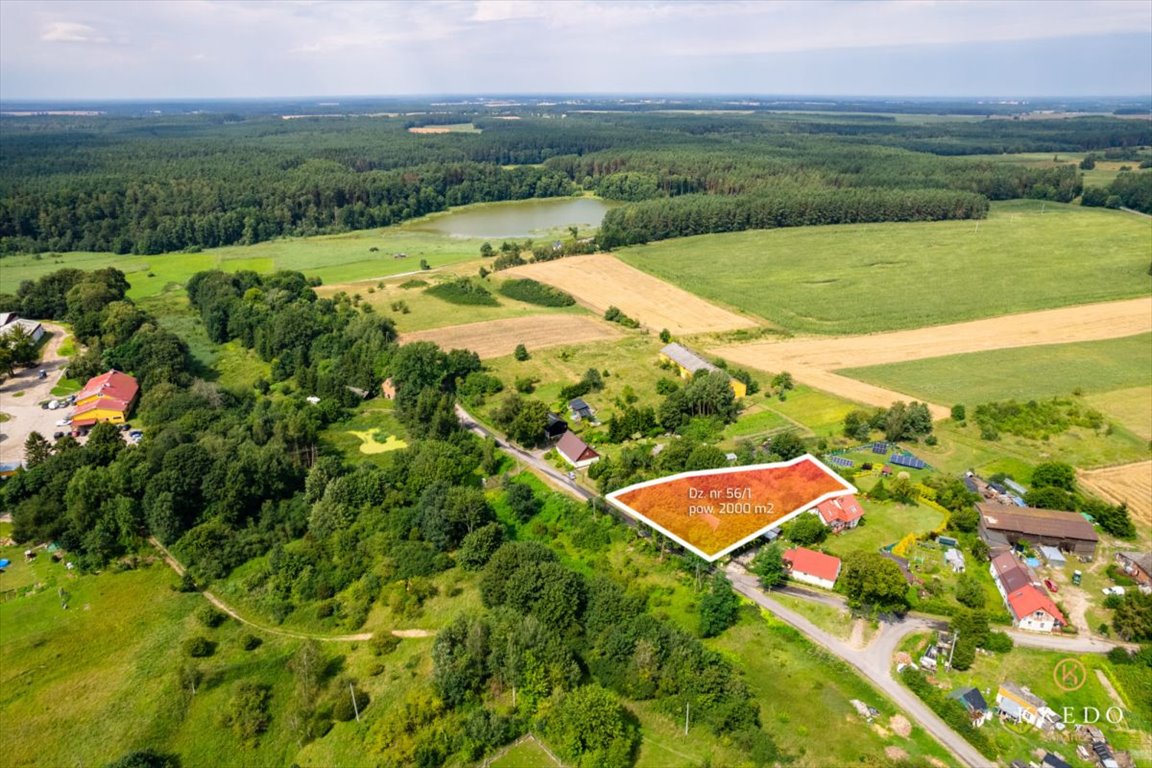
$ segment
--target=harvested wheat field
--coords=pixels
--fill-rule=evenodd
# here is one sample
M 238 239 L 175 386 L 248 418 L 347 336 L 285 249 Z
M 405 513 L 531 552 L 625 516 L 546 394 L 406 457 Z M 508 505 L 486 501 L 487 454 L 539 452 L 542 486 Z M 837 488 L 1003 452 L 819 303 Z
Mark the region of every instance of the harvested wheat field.
M 400 340 L 405 343 L 416 341 L 432 341 L 444 349 L 470 349 L 485 359 L 500 357 L 512 354 L 518 344 L 524 344 L 529 351 L 558 345 L 583 343 L 619 337 L 620 331 L 603 321 L 587 317 L 568 315 L 536 315 L 444 327 L 403 334 Z
M 756 326 L 755 321 L 716 306 L 688 292 L 625 264 L 609 254 L 593 254 L 531 264 L 508 271 L 509 276 L 531 278 L 557 287 L 573 295 L 583 304 L 600 313 L 614 305 L 644 326 L 657 331 L 665 328 L 680 335 L 731 330 Z
M 1134 335 L 1152 330 L 1152 296 L 1137 299 L 1026 313 L 970 322 L 928 327 L 914 330 L 858 336 L 797 339 L 778 342 L 758 342 L 714 348 L 710 351 L 733 362 L 766 371 L 788 371 L 799 381 L 859 402 L 885 407 L 898 399 L 910 399 L 906 395 L 835 374 L 836 370 L 988 350 L 1117 338 Z M 945 418 L 949 411 L 941 406 L 929 404 L 935 418 Z
M 1143 527 L 1152 526 L 1152 460 L 1142 462 L 1088 471 L 1078 472 L 1078 480 L 1081 485 L 1113 503 L 1126 502 L 1135 521 Z

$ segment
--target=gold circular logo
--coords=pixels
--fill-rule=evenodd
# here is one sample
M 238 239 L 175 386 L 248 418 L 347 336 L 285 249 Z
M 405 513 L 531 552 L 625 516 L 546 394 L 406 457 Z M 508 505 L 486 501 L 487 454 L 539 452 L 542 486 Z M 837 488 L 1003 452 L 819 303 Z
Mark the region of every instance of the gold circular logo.
M 1085 665 L 1076 658 L 1065 658 L 1058 662 L 1054 668 L 1053 677 L 1057 686 L 1067 692 L 1078 690 L 1086 683 L 1088 675 Z

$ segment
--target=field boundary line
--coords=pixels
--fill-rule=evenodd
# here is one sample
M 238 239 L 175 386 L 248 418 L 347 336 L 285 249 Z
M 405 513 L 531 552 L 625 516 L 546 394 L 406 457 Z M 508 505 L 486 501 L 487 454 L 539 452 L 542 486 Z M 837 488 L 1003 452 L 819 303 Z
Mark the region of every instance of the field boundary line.
M 371 640 L 375 633 L 364 633 L 341 635 L 326 635 L 274 628 L 247 619 L 209 590 L 200 588 L 198 592 L 213 605 L 227 614 L 240 623 L 269 634 L 300 639 L 310 639 L 323 642 L 361 642 Z M 153 536 L 149 536 L 148 541 L 161 555 L 167 564 L 182 578 L 186 573 L 186 568 Z M 418 638 L 435 636 L 435 631 L 418 629 L 391 630 L 392 635 L 401 638 Z

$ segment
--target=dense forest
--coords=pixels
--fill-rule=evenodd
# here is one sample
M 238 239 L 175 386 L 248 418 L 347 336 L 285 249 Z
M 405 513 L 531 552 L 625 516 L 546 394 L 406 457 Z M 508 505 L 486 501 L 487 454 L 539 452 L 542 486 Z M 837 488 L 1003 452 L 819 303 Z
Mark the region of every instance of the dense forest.
M 658 209 L 670 233 L 716 231 L 764 225 L 780 226 L 858 220 L 900 220 L 980 215 L 983 206 L 961 192 L 993 200 L 1026 197 L 1069 202 L 1081 193 L 1080 175 L 1074 163 L 1044 169 L 963 156 L 1019 152 L 1112 151 L 1133 156 L 1152 143 L 1148 121 L 1099 116 L 1065 119 L 904 122 L 884 115 L 696 114 L 638 112 L 566 113 L 527 111 L 511 120 L 477 109 L 444 115 L 379 117 L 353 116 L 284 120 L 274 116 L 216 113 L 156 117 L 4 118 L 0 151 L 0 253 L 83 250 L 148 254 L 257 242 L 273 238 L 384 226 L 462 204 L 570 195 L 583 190 L 629 202 L 702 195 L 736 197 L 737 201 L 703 208 L 697 203 L 618 211 L 617 219 L 642 219 Z M 480 132 L 416 135 L 407 130 L 412 126 L 471 120 Z M 1114 194 L 1139 208 L 1139 196 L 1125 189 Z M 656 227 L 620 240 L 654 239 Z M 881 190 L 892 195 L 865 207 L 862 198 L 877 198 Z

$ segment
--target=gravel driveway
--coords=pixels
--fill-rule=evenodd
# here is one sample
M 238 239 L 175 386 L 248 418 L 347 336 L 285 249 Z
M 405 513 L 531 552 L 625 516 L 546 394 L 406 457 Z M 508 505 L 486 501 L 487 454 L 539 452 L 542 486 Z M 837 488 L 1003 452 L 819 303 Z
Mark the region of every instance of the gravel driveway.
M 66 427 L 55 426 L 57 422 L 71 413 L 71 408 L 53 410 L 43 409 L 39 403 L 52 398 L 51 391 L 63 376 L 68 359 L 59 356 L 59 349 L 67 334 L 63 328 L 55 324 L 43 323 L 45 330 L 51 337 L 43 348 L 39 367 L 21 370 L 0 384 L 0 412 L 8 416 L 8 420 L 0 423 L 0 462 L 23 461 L 24 441 L 34 430 L 50 440 L 56 431 L 68 431 Z M 47 371 L 47 377 L 41 381 L 38 373 L 42 370 Z

